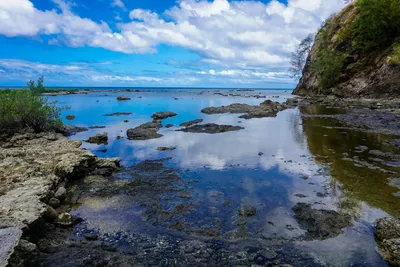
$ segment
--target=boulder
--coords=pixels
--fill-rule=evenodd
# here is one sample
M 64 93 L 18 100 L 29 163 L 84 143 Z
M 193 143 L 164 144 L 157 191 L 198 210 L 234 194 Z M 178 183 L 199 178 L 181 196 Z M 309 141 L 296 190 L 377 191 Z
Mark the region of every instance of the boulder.
M 382 257 L 394 266 L 400 266 L 400 217 L 390 217 L 384 218 L 378 220 L 376 225 L 375 232 L 376 239 L 379 245 L 378 251 Z
M 87 151 L 85 153 L 77 154 L 73 153 L 69 153 L 62 155 L 59 159 L 59 163 L 55 166 L 54 173 L 59 177 L 63 179 L 73 179 L 80 178 L 84 176 L 89 172 L 91 168 L 93 168 L 96 161 L 95 156 L 91 152 Z
M 131 100 L 131 98 L 123 96 L 118 96 L 117 99 L 118 101 L 122 101 Z
M 137 127 L 133 128 L 127 130 L 127 135 L 129 140 L 146 140 L 159 138 L 164 136 L 160 134 L 159 135 L 158 130 L 162 128 L 162 124 L 155 122 L 148 122 L 150 123 L 145 123 Z
M 108 144 L 108 133 L 106 132 L 102 133 L 100 133 L 94 136 L 90 137 L 89 138 L 86 142 L 94 144 Z

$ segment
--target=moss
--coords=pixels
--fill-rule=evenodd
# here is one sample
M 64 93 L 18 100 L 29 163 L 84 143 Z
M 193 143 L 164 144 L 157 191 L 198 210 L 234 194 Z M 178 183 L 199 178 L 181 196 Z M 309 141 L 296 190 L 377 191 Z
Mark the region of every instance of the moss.
M 393 49 L 393 53 L 390 57 L 389 62 L 390 65 L 400 65 L 400 44 L 395 44 L 397 45 L 394 45 Z

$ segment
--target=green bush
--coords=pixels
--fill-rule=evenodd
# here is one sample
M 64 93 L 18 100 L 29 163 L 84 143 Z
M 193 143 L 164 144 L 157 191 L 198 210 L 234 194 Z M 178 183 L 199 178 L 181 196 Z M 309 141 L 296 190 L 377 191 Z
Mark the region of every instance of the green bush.
M 64 126 L 59 118 L 61 111 L 61 109 L 57 107 L 55 102 L 49 102 L 47 98 L 41 96 L 39 92 L 44 91 L 43 78 L 40 78 L 38 83 L 39 87 L 37 87 L 31 82 L 28 83 L 29 89 L 17 90 L 0 90 L 0 130 L 13 130 L 27 128 L 31 128 L 37 132 L 59 130 Z
M 353 28 L 355 39 L 355 44 L 356 48 L 364 52 L 368 52 L 380 48 L 390 46 L 397 37 L 400 36 L 400 0 L 357 0 L 356 5 L 358 14 L 353 26 Z
M 389 62 L 390 65 L 400 65 L 400 44 L 396 44 L 398 45 L 395 45 L 393 50 L 393 54 L 390 59 Z

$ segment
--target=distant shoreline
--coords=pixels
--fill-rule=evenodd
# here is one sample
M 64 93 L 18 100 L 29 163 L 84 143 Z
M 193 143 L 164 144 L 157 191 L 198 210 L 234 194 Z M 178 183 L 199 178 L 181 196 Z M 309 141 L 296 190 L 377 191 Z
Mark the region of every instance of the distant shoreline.
M 252 91 L 262 90 L 271 91 L 275 90 L 284 91 L 293 91 L 295 88 L 249 88 L 251 87 L 245 88 L 230 88 L 224 87 L 220 88 L 216 87 L 120 87 L 109 87 L 105 86 L 101 87 L 79 86 L 46 86 L 47 89 L 70 90 L 95 90 L 93 91 L 100 90 L 124 90 L 128 89 L 133 90 L 236 90 L 247 91 L 245 90 Z M 22 89 L 27 88 L 24 86 L 6 86 L 0 85 L 0 89 Z

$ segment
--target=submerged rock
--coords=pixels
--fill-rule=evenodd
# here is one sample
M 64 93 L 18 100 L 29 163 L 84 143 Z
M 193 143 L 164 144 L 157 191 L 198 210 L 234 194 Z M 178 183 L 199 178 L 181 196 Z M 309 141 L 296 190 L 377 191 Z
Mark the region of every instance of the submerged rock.
M 167 118 L 176 116 L 177 114 L 173 112 L 158 112 L 154 114 L 153 113 L 152 118 L 155 120 L 162 120 Z
M 164 127 L 167 128 L 171 128 L 175 125 L 171 124 L 168 124 Z
M 377 240 L 380 246 L 378 250 L 381 256 L 391 264 L 395 266 L 400 266 L 400 217 L 390 217 L 388 218 L 383 218 L 378 220 L 376 225 L 375 234 Z
M 242 205 L 238 210 L 238 212 L 239 216 L 246 217 L 251 217 L 255 215 L 256 213 L 256 208 L 252 206 L 248 205 Z
M 101 133 L 94 136 L 90 137 L 89 138 L 86 142 L 94 144 L 108 144 L 108 136 L 107 132 L 103 132 L 105 133 Z
M 220 125 L 212 123 L 208 123 L 208 124 L 195 125 L 181 129 L 177 130 L 178 131 L 188 132 L 193 133 L 206 133 L 211 134 L 222 133 L 232 131 L 236 131 L 244 129 L 244 128 L 239 126 L 225 125 Z
M 103 129 L 107 127 L 105 126 L 91 126 L 87 128 L 91 129 Z
M 239 118 L 249 119 L 256 118 L 271 117 L 275 117 L 279 111 L 281 111 L 287 108 L 284 104 L 280 104 L 279 102 L 274 102 L 270 100 L 266 100 L 259 105 L 258 106 L 252 105 L 235 103 L 227 106 L 215 107 L 209 107 L 201 110 L 202 113 L 209 114 L 215 114 L 230 113 L 235 114 L 246 113 L 243 115 Z
M 130 112 L 114 112 L 116 113 L 106 114 L 103 116 L 125 116 L 133 114 Z
M 351 226 L 351 216 L 342 214 L 332 210 L 321 210 L 313 209 L 310 204 L 302 203 L 298 203 L 293 207 L 294 217 L 298 223 L 301 229 L 307 230 L 306 237 L 310 239 L 326 239 L 330 238 L 335 237 L 342 233 L 343 228 Z
M 198 124 L 203 122 L 203 119 L 197 119 L 195 120 L 194 120 L 186 122 L 180 124 L 181 127 L 187 127 L 191 126 L 195 124 Z
M 162 127 L 163 126 L 159 123 L 155 122 L 148 122 L 150 123 L 145 123 L 137 127 L 133 128 L 127 130 L 127 135 L 129 140 L 146 140 L 159 138 L 163 136 L 163 135 L 158 133 L 158 132 Z

